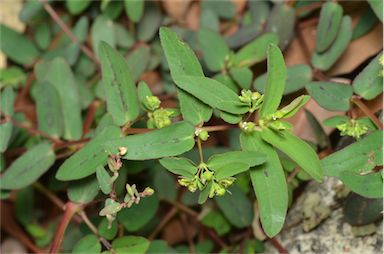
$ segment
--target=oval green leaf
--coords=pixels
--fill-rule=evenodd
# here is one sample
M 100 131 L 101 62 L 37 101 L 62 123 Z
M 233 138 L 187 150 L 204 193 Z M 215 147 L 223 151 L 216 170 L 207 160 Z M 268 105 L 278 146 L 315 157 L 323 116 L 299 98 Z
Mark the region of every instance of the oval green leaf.
M 53 150 L 51 144 L 43 142 L 33 147 L 24 154 L 14 161 L 1 177 L 1 189 L 20 189 L 26 187 L 34 182 L 52 166 L 55 160 L 55 155 Z
M 250 169 L 250 176 L 257 200 L 259 209 L 261 222 L 265 233 L 270 237 L 277 235 L 281 230 L 284 224 L 288 206 L 288 189 L 284 171 L 280 162 L 278 154 L 272 146 L 262 140 L 259 133 L 248 134 L 242 133 L 240 136 L 240 141 L 242 149 L 248 151 L 262 151 L 266 156 L 266 162 L 261 165 L 254 167 Z
M 286 69 L 284 59 L 282 53 L 278 47 L 273 44 L 268 45 L 267 58 L 267 67 L 268 73 L 267 80 L 267 84 L 265 89 L 264 100 L 259 112 L 259 117 L 262 118 L 275 112 L 280 104 L 284 90 L 285 86 L 286 74 Z
M 80 179 L 95 173 L 98 166 L 107 164 L 108 154 L 103 148 L 103 144 L 112 139 L 116 138 L 120 136 L 120 129 L 115 126 L 107 126 L 94 138 L 89 142 L 81 149 L 63 163 L 60 167 L 56 174 L 56 178 L 62 181 L 75 180 Z
M 351 86 L 346 84 L 337 83 L 331 82 L 312 82 L 306 85 L 306 89 L 308 92 L 320 106 L 328 110 L 333 111 L 345 111 L 349 110 L 350 104 L 350 99 L 353 94 L 353 90 Z
M 323 172 L 321 166 L 320 161 L 316 153 L 309 144 L 294 135 L 289 131 L 282 131 L 276 132 L 271 130 L 267 128 L 264 128 L 261 133 L 262 139 L 269 143 L 283 152 L 294 161 L 305 171 L 310 175 L 316 180 L 320 182 L 323 178 Z
M 99 46 L 99 50 L 105 96 L 106 96 L 107 106 L 108 112 L 110 112 L 116 124 L 121 126 L 128 122 L 133 121 L 139 114 L 139 103 L 135 85 L 129 70 L 127 63 L 123 57 L 109 45 L 102 41 Z
M 316 51 L 320 53 L 324 51 L 329 48 L 332 43 L 336 38 L 339 31 L 342 19 L 343 11 L 342 7 L 338 3 L 332 2 L 326 2 L 322 7 L 320 14 L 320 19 L 317 27 L 316 42 Z
M 119 147 L 127 147 L 127 153 L 122 157 L 129 160 L 144 160 L 162 158 L 160 157 L 175 156 L 181 154 L 193 148 L 195 142 L 194 139 L 194 132 L 195 130 L 193 126 L 187 122 L 179 122 L 169 126 L 143 134 L 133 135 L 127 137 L 116 139 L 110 139 L 103 147 L 110 153 L 117 153 Z

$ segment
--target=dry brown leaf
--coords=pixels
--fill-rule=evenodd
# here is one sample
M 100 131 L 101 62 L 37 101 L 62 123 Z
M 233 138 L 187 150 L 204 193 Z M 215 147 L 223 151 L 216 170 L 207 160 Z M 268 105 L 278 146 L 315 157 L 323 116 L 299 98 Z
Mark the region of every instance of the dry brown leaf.
M 184 228 L 180 220 L 177 219 L 173 219 L 164 227 L 162 235 L 162 239 L 166 241 L 169 245 L 172 245 L 186 241 L 187 239 L 186 235 L 184 231 Z M 196 229 L 197 228 L 192 225 L 191 225 L 187 227 L 185 227 L 189 230 L 189 234 L 192 238 L 196 235 L 197 231 Z
M 257 201 L 256 200 L 253 204 L 254 208 L 254 217 L 252 223 L 252 229 L 254 237 L 259 240 L 262 241 L 268 238 L 267 237 L 265 234 L 260 222 L 260 215 L 259 213 Z
M 329 111 L 324 109 L 317 104 L 315 100 L 311 99 L 304 107 L 298 111 L 296 115 L 288 119 L 287 121 L 293 124 L 294 128 L 293 130 L 294 134 L 304 139 L 312 142 L 316 142 L 316 138 L 312 129 L 306 117 L 305 113 L 304 108 L 309 111 L 314 115 L 321 125 L 322 121 L 330 117 L 337 115 L 343 115 L 346 113 L 342 112 Z M 327 127 L 323 126 L 324 130 L 328 134 L 332 132 L 334 128 Z
M 184 20 L 185 14 L 191 2 L 191 0 L 163 0 L 162 2 L 164 9 L 168 15 L 175 19 L 179 22 L 181 22 Z
M 285 61 L 287 66 L 292 66 L 298 64 L 308 64 L 308 61 L 311 61 L 306 56 L 302 46 L 299 40 L 296 36 L 292 41 L 285 52 L 284 53 Z M 312 23 L 308 26 L 306 26 L 300 29 L 303 36 L 303 40 L 304 40 L 308 48 L 309 54 L 313 54 L 311 53 L 314 52 L 316 39 L 316 23 Z
M 247 0 L 231 0 L 231 3 L 232 1 L 235 6 L 236 10 L 237 15 L 238 14 L 241 14 L 244 10 L 247 4 Z
M 188 28 L 192 30 L 198 30 L 200 25 L 200 16 L 201 12 L 199 3 L 197 2 L 193 2 L 190 6 L 187 12 L 186 11 L 186 16 L 182 17 L 185 19 L 185 24 L 186 28 Z

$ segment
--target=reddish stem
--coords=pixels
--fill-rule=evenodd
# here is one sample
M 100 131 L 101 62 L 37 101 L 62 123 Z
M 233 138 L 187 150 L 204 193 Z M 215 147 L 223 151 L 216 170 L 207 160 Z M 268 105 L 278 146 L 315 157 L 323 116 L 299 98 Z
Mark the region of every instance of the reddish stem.
M 83 137 L 88 133 L 92 125 L 92 124 L 94 117 L 96 111 L 100 105 L 100 102 L 96 100 L 97 101 L 93 101 L 88 108 L 87 113 L 83 126 Z
M 269 240 L 271 244 L 275 247 L 280 254 L 288 254 L 288 252 L 280 243 L 276 238 L 270 238 Z
M 73 33 L 69 27 L 67 26 L 56 12 L 46 1 L 42 0 L 37 0 L 41 3 L 42 3 L 44 8 L 54 21 L 58 24 L 61 29 L 70 39 L 74 44 L 78 43 L 80 48 L 82 52 L 86 55 L 98 65 L 99 65 L 99 61 L 91 50 L 85 46 L 81 44 L 77 38 Z
M 65 231 L 71 220 L 74 215 L 79 207 L 78 206 L 78 205 L 72 202 L 68 202 L 65 206 L 65 212 L 61 221 L 55 233 L 54 239 L 51 247 L 49 253 L 51 254 L 58 253 L 59 250 L 62 242 Z
M 353 96 L 351 100 L 356 106 L 360 108 L 360 110 L 364 112 L 375 124 L 379 129 L 383 130 L 383 125 L 382 123 L 374 114 L 364 103 L 361 99 L 356 96 Z

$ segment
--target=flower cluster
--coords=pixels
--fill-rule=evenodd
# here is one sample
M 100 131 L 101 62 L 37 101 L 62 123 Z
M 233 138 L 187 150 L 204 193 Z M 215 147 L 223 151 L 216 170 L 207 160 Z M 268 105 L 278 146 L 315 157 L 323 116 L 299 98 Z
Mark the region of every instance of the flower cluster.
M 178 181 L 181 186 L 187 187 L 189 191 L 194 192 L 198 189 L 201 191 L 206 188 L 210 188 L 209 193 L 209 198 L 213 198 L 215 195 L 220 196 L 225 195 L 227 188 L 231 186 L 235 180 L 234 176 L 221 179 L 216 179 L 214 171 L 209 169 L 206 164 L 202 163 L 198 167 L 197 174 L 190 178 L 181 177 Z
M 148 187 L 144 189 L 144 191 L 139 193 L 136 188 L 135 184 L 132 185 L 126 184 L 126 188 L 127 192 L 122 203 L 114 199 L 110 198 L 106 199 L 104 207 L 99 213 L 100 216 L 106 216 L 107 219 L 109 223 L 108 228 L 111 228 L 112 224 L 112 223 L 116 218 L 117 213 L 122 209 L 131 207 L 133 204 L 137 204 L 140 202 L 141 198 L 153 195 L 154 194 L 154 190 Z
M 252 113 L 259 108 L 260 108 L 263 101 L 263 97 L 265 96 L 257 92 L 252 92 L 251 90 L 247 90 L 243 89 L 241 92 L 241 94 L 239 97 L 240 101 L 248 104 L 249 108 L 249 112 Z
M 367 133 L 369 129 L 367 125 L 361 122 L 354 119 L 350 119 L 349 121 L 336 125 L 336 128 L 341 131 L 340 135 L 345 136 L 351 136 L 358 139 L 359 138 L 363 135 Z
M 174 115 L 174 111 L 170 109 L 165 109 L 160 107 L 160 105 L 161 101 L 155 96 L 146 96 L 142 103 L 145 108 L 148 112 L 148 119 L 147 124 L 148 128 L 162 128 L 168 126 L 172 124 L 171 117 L 175 116 Z

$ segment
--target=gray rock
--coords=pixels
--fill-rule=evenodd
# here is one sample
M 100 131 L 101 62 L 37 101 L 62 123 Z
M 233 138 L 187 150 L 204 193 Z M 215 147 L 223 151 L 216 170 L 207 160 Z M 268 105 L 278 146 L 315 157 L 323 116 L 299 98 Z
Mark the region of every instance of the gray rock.
M 340 188 L 341 182 L 334 178 L 327 178 L 320 184 L 314 181 L 310 182 L 303 193 L 293 205 L 289 211 L 284 229 L 276 238 L 281 244 L 290 254 L 303 253 L 352 253 L 363 254 L 383 253 L 383 243 L 382 222 L 376 223 L 376 232 L 371 235 L 360 237 L 355 237 L 351 226 L 347 223 L 343 221 L 343 212 L 336 199 L 336 189 Z M 311 217 L 311 222 L 318 222 L 310 232 L 304 232 L 305 223 L 303 223 Z M 278 253 L 270 243 L 266 243 L 266 253 Z M 327 218 L 324 213 L 320 213 L 323 218 L 317 217 L 320 211 L 326 210 L 326 207 L 331 208 L 331 211 Z M 315 216 L 311 216 L 307 211 L 313 210 Z M 317 203 L 317 206 L 309 207 L 308 204 L 312 205 Z M 321 202 L 317 202 L 318 197 L 321 197 Z

